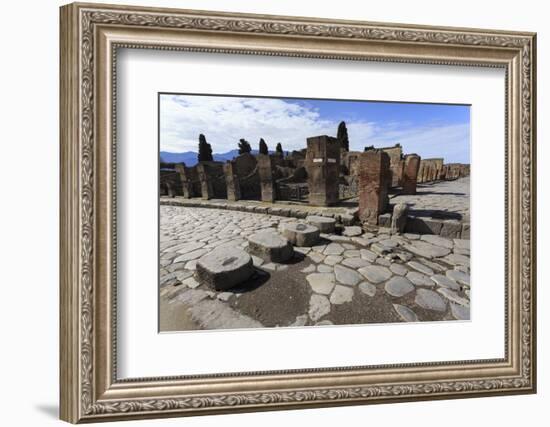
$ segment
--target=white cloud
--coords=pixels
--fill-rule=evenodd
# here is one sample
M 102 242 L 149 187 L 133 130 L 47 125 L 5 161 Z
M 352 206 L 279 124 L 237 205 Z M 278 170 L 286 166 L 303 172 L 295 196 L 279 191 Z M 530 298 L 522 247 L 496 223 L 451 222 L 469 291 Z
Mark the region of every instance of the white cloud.
M 274 149 L 277 142 L 281 142 L 286 151 L 305 148 L 307 137 L 325 134 L 335 136 L 339 120 L 329 120 L 320 116 L 319 112 L 313 107 L 284 101 L 279 99 L 162 95 L 160 109 L 161 125 L 161 150 L 171 152 L 197 151 L 198 135 L 203 133 L 215 152 L 225 152 L 236 148 L 239 138 L 245 138 L 250 142 L 253 148 L 257 148 L 259 139 L 264 137 L 270 149 Z M 416 127 L 410 123 L 375 123 L 365 120 L 346 120 L 351 149 L 362 151 L 365 146 L 372 145 L 379 147 L 401 143 L 406 153 L 416 152 L 423 157 L 460 157 L 458 161 L 468 161 L 469 155 L 468 143 L 469 131 L 468 124 L 460 125 L 439 125 Z

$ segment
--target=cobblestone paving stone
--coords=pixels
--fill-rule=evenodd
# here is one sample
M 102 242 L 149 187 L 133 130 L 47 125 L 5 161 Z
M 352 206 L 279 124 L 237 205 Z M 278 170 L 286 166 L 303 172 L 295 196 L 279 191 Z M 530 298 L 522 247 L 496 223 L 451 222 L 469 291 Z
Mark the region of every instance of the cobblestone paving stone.
M 255 272 L 251 279 L 235 288 L 218 292 L 199 282 L 196 276 L 196 260 L 219 247 L 248 249 L 247 237 L 261 231 L 277 231 L 285 223 L 306 223 L 301 219 L 249 212 L 162 205 L 160 209 L 160 327 L 161 331 L 200 329 L 219 329 L 322 325 L 453 320 L 468 320 L 470 315 L 470 283 L 469 240 L 406 233 L 401 235 L 368 232 L 358 236 L 355 228 L 343 235 L 322 233 L 320 241 L 310 248 L 294 247 L 294 257 L 283 264 L 252 256 Z

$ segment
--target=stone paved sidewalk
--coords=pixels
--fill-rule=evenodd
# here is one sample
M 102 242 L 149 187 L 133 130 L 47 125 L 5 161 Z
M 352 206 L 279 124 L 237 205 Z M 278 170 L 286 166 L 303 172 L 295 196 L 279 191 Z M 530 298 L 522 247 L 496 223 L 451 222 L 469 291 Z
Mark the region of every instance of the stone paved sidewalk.
M 342 235 L 322 234 L 322 241 L 312 248 L 295 247 L 295 258 L 284 264 L 271 263 L 254 256 L 255 275 L 239 288 L 217 293 L 196 281 L 194 274 L 197 260 L 214 249 L 222 246 L 248 248 L 247 236 L 263 229 L 277 229 L 284 223 L 305 221 L 300 219 L 258 213 L 175 206 L 160 206 L 160 331 L 198 329 L 221 329 L 287 326 L 329 325 L 469 319 L 470 312 L 469 240 L 449 239 L 434 235 L 363 233 L 356 227 L 347 227 Z

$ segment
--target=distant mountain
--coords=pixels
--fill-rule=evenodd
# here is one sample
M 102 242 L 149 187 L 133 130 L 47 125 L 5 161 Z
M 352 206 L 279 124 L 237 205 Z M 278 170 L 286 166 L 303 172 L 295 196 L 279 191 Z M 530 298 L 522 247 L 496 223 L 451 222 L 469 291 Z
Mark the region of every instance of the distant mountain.
M 191 151 L 180 153 L 174 153 L 162 151 L 161 150 L 160 155 L 161 160 L 166 163 L 185 163 L 186 166 L 193 166 L 197 164 L 198 153 Z M 214 153 L 213 157 L 215 161 L 224 161 L 231 160 L 238 156 L 238 149 L 236 149 L 223 153 Z M 258 154 L 258 150 L 252 150 L 251 154 Z

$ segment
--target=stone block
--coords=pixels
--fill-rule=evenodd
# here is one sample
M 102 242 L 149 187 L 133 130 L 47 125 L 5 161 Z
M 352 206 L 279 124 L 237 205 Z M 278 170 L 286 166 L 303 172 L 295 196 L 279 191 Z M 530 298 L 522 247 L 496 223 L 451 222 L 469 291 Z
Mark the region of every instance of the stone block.
M 378 225 L 381 227 L 390 228 L 391 226 L 391 219 L 392 217 L 390 213 L 386 213 L 378 216 Z
M 303 247 L 310 247 L 315 245 L 319 240 L 320 236 L 320 232 L 318 228 L 314 226 L 300 223 L 286 223 L 281 226 L 282 235 L 289 240 L 289 242 L 296 246 Z
M 460 238 L 463 239 L 470 239 L 470 223 L 463 223 L 462 225 L 462 229 Z
M 279 263 L 287 261 L 293 257 L 294 253 L 292 246 L 288 239 L 272 231 L 261 231 L 248 237 L 249 246 L 248 247 L 250 253 L 264 259 Z
M 414 217 L 408 216 L 405 228 L 405 232 L 411 233 L 424 234 L 434 234 L 439 235 L 443 224 L 443 221 L 425 217 Z
M 391 230 L 392 234 L 395 233 L 403 233 L 405 229 L 407 221 L 408 205 L 400 203 L 395 205 L 393 210 L 393 214 L 391 218 Z
M 409 155 L 405 156 L 402 179 L 401 181 L 402 187 L 402 193 L 408 195 L 412 195 L 416 194 L 416 190 L 417 178 L 418 173 L 420 164 L 420 157 L 414 153 Z
M 331 206 L 339 201 L 340 148 L 340 142 L 335 138 L 324 135 L 308 138 L 307 141 L 307 148 L 305 162 L 305 167 L 307 171 L 307 175 L 309 195 L 309 204 L 317 206 Z
M 311 215 L 306 217 L 306 222 L 318 228 L 321 233 L 333 233 L 335 229 L 336 221 L 334 218 L 325 217 L 323 216 Z
M 196 273 L 199 282 L 208 286 L 216 290 L 225 290 L 236 286 L 249 279 L 252 275 L 254 271 L 252 259 L 250 255 L 240 248 L 230 247 L 232 248 L 224 247 L 213 250 L 199 259 L 196 264 Z
M 447 220 L 442 222 L 443 224 L 440 233 L 441 236 L 451 238 L 457 238 L 461 237 L 462 229 L 462 225 L 459 221 L 455 220 Z
M 358 197 L 359 195 L 359 217 L 361 221 L 370 225 L 378 225 L 379 215 L 385 212 L 388 206 L 388 193 L 391 182 L 390 159 L 387 153 L 382 150 L 371 149 L 362 153 L 360 157 L 359 182 Z

